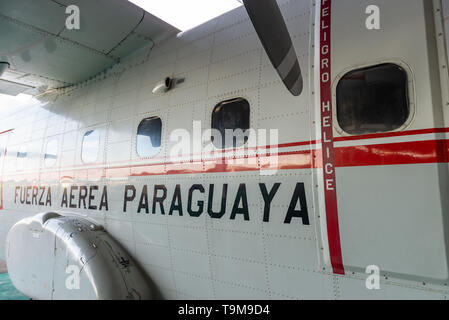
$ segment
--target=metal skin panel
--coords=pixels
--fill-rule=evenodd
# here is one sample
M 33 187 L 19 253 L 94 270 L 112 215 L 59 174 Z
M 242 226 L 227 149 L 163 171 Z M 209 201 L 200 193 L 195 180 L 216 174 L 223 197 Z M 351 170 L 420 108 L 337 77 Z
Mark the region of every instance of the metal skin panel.
M 449 48 L 449 1 L 447 0 L 442 0 L 443 12 L 444 18 L 444 22 L 443 20 L 445 30 L 446 40 L 446 48 Z M 448 60 L 449 62 L 449 58 L 448 56 Z
M 30 89 L 30 87 L 19 84 L 13 82 L 2 80 L 0 78 L 0 92 L 1 94 L 5 94 L 15 96 L 26 91 Z
M 356 270 L 361 271 L 369 265 L 378 265 L 386 275 L 394 274 L 398 277 L 420 279 L 424 282 L 448 283 L 448 249 L 447 234 L 445 230 L 447 205 L 446 197 L 441 191 L 447 188 L 448 178 L 443 166 L 435 164 L 419 165 L 419 169 L 413 165 L 396 167 L 382 165 L 387 164 L 386 159 L 371 167 L 336 168 L 339 217 L 343 261 L 348 271 Z M 332 7 L 332 36 L 334 40 L 332 46 L 332 57 L 333 91 L 341 76 L 347 71 L 387 61 L 399 64 L 404 63 L 408 71 L 409 80 L 414 82 L 409 94 L 411 103 L 410 119 L 399 131 L 407 131 L 425 128 L 437 128 L 444 127 L 441 107 L 441 96 L 438 73 L 433 72 L 437 60 L 435 47 L 427 47 L 426 28 L 433 28 L 432 7 L 430 2 L 420 1 L 409 1 L 406 6 L 390 6 L 391 1 L 376 1 L 382 13 L 382 29 L 392 32 L 374 31 L 355 26 L 359 21 L 348 18 L 370 5 L 370 1 L 360 1 L 355 4 L 351 1 L 344 1 Z M 347 136 L 339 127 L 334 111 L 335 139 Z M 400 28 L 392 28 L 394 17 L 400 17 L 403 22 Z M 398 144 L 398 150 L 390 156 L 399 158 L 405 152 Z M 398 142 L 393 138 L 389 138 L 377 143 Z M 426 151 L 416 151 L 415 157 L 425 156 Z M 335 142 L 336 147 L 343 146 L 343 142 Z M 346 142 L 344 146 L 355 146 L 350 142 Z M 412 137 L 402 141 L 415 141 Z M 341 20 L 348 20 L 344 24 L 337 22 Z M 434 32 L 428 31 L 431 36 L 436 37 Z M 369 139 L 364 145 L 373 144 Z M 360 161 L 364 155 L 358 154 Z M 370 157 L 375 157 L 375 150 Z M 334 110 L 337 106 L 334 99 Z
M 152 15 L 147 12 L 145 12 L 143 19 L 137 27 L 133 32 L 133 34 L 140 35 L 141 37 L 150 38 L 154 43 L 158 43 L 163 40 L 174 35 L 174 34 L 179 33 L 177 29 L 171 26 L 167 29 L 167 23 Z
M 138 25 L 143 15 L 143 11 L 127 1 L 113 0 L 101 0 L 93 2 L 88 0 L 79 0 L 74 3 L 70 1 L 62 1 L 67 5 L 75 4 L 80 7 L 81 17 L 81 28 L 75 32 L 65 29 L 61 35 L 75 41 L 100 51 L 106 54 L 108 53 Z M 115 9 L 111 10 L 107 10 L 108 7 Z
M 45 92 L 47 90 L 78 83 L 91 78 L 108 69 L 120 60 L 142 48 L 147 50 L 158 42 L 177 33 L 178 30 L 127 1 L 118 0 L 92 1 L 85 0 L 56 2 L 48 0 L 39 0 L 33 1 L 22 0 L 18 1 L 2 1 L 0 8 L 0 27 L 2 31 L 0 38 L 2 45 L 0 56 L 2 61 L 7 61 L 11 63 L 11 71 L 23 74 L 24 78 L 17 79 L 19 83 L 28 84 L 32 83 L 36 90 L 28 90 L 33 94 Z M 80 10 L 80 30 L 69 30 L 66 26 L 66 20 L 69 15 L 65 13 L 67 5 L 77 5 Z M 11 80 L 8 76 L 4 79 Z
M 341 227 L 343 258 L 348 270 L 359 269 L 374 264 L 381 266 L 383 271 L 387 273 L 396 273 L 408 278 L 413 278 L 420 274 L 423 281 L 444 281 L 448 278 L 446 256 L 441 253 L 446 251 L 444 239 L 444 222 L 442 221 L 440 208 L 435 208 L 434 204 L 441 201 L 440 186 L 438 182 L 440 175 L 444 173 L 443 166 L 431 165 L 420 165 L 420 169 L 414 172 L 415 167 L 403 165 L 399 167 L 386 166 L 363 168 L 338 168 L 337 173 L 339 179 L 337 188 L 339 192 L 341 219 Z M 362 182 L 350 178 L 354 173 L 363 178 Z M 414 193 L 414 197 L 407 196 Z M 356 237 L 357 242 L 353 241 Z
M 57 34 L 64 28 L 66 16 L 65 15 L 65 7 L 54 1 L 42 0 L 21 0 L 19 1 L 2 1 L 0 4 L 0 14 L 36 27 L 50 33 Z M 42 19 L 43 15 L 44 16 L 49 18 Z
M 2 52 L 12 64 L 12 68 L 23 72 L 35 74 L 41 77 L 52 79 L 65 85 L 83 80 L 94 73 L 99 72 L 115 63 L 113 59 L 95 53 L 85 48 L 66 42 L 59 41 L 55 38 L 37 34 L 30 30 L 19 26 L 13 26 L 7 22 L 1 21 L 0 24 L 7 24 L 3 30 L 12 28 L 11 32 L 2 33 L 2 38 L 5 38 L 5 48 Z M 51 59 L 47 58 L 51 55 Z
M 334 125 L 336 175 L 342 257 L 345 275 L 335 274 L 331 264 L 325 206 L 321 149 L 319 70 L 319 27 L 319 2 L 298 0 L 278 0 L 298 56 L 304 79 L 304 92 L 295 98 L 283 86 L 253 28 L 244 8 L 239 8 L 182 35 L 157 44 L 146 61 L 146 52 L 128 58 L 102 77 L 58 93 L 51 102 L 37 102 L 7 119 L 0 119 L 0 131 L 14 128 L 7 141 L 8 152 L 2 163 L 2 188 L 3 208 L 0 212 L 0 259 L 5 258 L 5 238 L 13 223 L 41 212 L 57 211 L 86 217 L 100 225 L 138 262 L 166 299 L 249 299 L 305 299 L 446 298 L 449 292 L 441 281 L 447 275 L 445 235 L 448 229 L 442 212 L 448 208 L 443 194 L 447 189 L 442 169 L 449 162 L 435 151 L 436 146 L 447 148 L 448 130 L 438 122 L 438 91 L 428 85 L 435 80 L 428 68 L 432 53 L 427 51 L 425 25 L 422 1 L 398 0 L 393 7 L 390 1 L 373 1 L 383 8 L 383 28 L 389 32 L 366 32 L 363 25 L 346 29 L 353 16 L 365 13 L 366 2 L 332 1 L 332 74 L 335 80 L 345 69 L 373 62 L 400 59 L 412 69 L 416 105 L 413 121 L 401 131 L 384 135 L 347 137 Z M 201 121 L 203 131 L 210 128 L 212 111 L 217 103 L 237 97 L 245 98 L 250 104 L 250 127 L 256 129 L 279 129 L 280 170 L 271 176 L 262 174 L 263 159 L 255 165 L 229 163 L 225 166 L 196 153 L 190 161 L 171 163 L 170 152 L 174 144 L 169 138 L 174 129 L 182 128 L 192 133 L 193 121 Z M 142 119 L 155 116 L 162 119 L 162 143 L 160 152 L 154 157 L 141 159 L 136 152 L 137 127 Z M 87 165 L 80 162 L 83 133 L 93 129 L 101 131 L 100 152 L 96 163 Z M 58 159 L 54 167 L 44 168 L 44 147 L 51 138 L 60 139 Z M 380 290 L 366 290 L 365 266 L 378 263 L 381 270 Z M 168 75 L 186 80 L 162 96 L 150 94 L 155 85 Z M 231 213 L 241 185 L 245 184 L 248 215 Z M 266 214 L 260 184 L 271 190 L 277 183 L 281 184 L 271 203 L 268 222 L 263 220 Z M 27 186 L 42 186 L 44 203 L 26 204 Z M 17 170 L 17 152 L 22 145 L 29 145 L 30 155 L 22 170 Z M 80 186 L 93 190 L 94 198 L 88 210 L 79 199 Z M 191 209 L 204 208 L 200 216 L 189 213 L 189 190 L 195 185 L 202 185 L 205 192 L 196 191 L 191 198 Z M 162 208 L 157 201 L 153 214 L 154 190 L 157 186 L 167 188 Z M 183 212 L 170 210 L 178 184 Z M 64 189 L 74 187 L 72 207 L 62 204 Z M 107 186 L 108 208 L 99 209 L 101 190 Z M 136 189 L 135 199 L 124 203 L 126 185 Z M 222 218 L 209 214 L 220 210 L 226 183 L 228 188 Z M 308 217 L 294 217 L 286 224 L 287 214 L 292 207 Z M 304 188 L 303 201 L 292 202 L 298 184 Z M 148 209 L 138 206 L 145 187 L 148 197 Z M 412 28 L 404 26 L 410 17 L 417 25 Z M 237 152 L 233 150 L 224 155 L 231 160 Z M 214 189 L 213 197 L 208 197 L 212 184 Z M 404 150 L 398 156 L 397 143 Z M 51 202 L 46 203 L 50 187 Z M 397 37 L 405 38 L 398 44 Z

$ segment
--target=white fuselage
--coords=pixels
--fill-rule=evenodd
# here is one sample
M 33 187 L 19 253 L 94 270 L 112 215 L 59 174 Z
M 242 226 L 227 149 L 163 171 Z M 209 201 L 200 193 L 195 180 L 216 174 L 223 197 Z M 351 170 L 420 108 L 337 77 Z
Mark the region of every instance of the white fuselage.
M 303 299 L 448 298 L 449 206 L 448 137 L 449 133 L 447 51 L 441 9 L 448 17 L 449 1 L 405 0 L 326 0 L 278 0 L 302 68 L 304 91 L 295 98 L 286 89 L 270 62 L 244 9 L 239 8 L 188 32 L 137 53 L 100 76 L 74 87 L 62 89 L 48 101 L 35 101 L 9 118 L 0 120 L 0 131 L 13 130 L 0 134 L 0 144 L 6 151 L 1 157 L 0 259 L 5 260 L 5 241 L 9 228 L 19 220 L 42 212 L 75 213 L 92 219 L 103 226 L 140 264 L 165 297 L 171 299 Z M 350 135 L 340 128 L 337 117 L 335 92 L 340 79 L 350 71 L 384 63 L 399 65 L 408 75 L 410 112 L 403 126 L 390 132 L 367 135 Z M 244 158 L 239 152 L 246 147 L 216 152 L 204 149 L 212 121 L 212 112 L 219 102 L 243 97 L 250 105 L 249 127 L 262 136 Z M 162 121 L 161 145 L 156 154 L 141 158 L 137 151 L 137 129 L 142 120 L 158 116 Z M 82 160 L 83 138 L 89 130 L 99 133 L 98 151 L 90 164 Z M 380 30 L 370 30 L 365 26 L 366 8 L 374 4 L 380 8 Z M 367 290 L 367 266 L 377 266 L 380 271 L 380 289 Z M 153 88 L 167 76 L 184 80 L 165 93 L 154 95 Z M 176 134 L 179 130 L 190 135 L 177 158 L 172 151 L 180 146 Z M 56 160 L 45 159 L 49 141 L 56 141 Z

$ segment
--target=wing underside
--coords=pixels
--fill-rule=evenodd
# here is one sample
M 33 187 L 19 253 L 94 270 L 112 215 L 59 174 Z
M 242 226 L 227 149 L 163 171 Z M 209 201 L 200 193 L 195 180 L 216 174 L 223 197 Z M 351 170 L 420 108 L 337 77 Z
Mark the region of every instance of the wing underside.
M 162 40 L 179 32 L 177 29 L 129 2 L 121 0 L 1 0 L 0 5 L 0 61 L 8 62 L 11 66 L 0 76 L 0 93 L 15 95 L 19 93 L 38 94 L 50 89 L 69 86 L 89 79 L 118 63 L 123 58 L 144 47 L 149 48 Z M 65 11 L 70 4 L 78 6 L 80 14 L 80 30 L 69 30 L 66 26 L 66 21 L 70 14 Z

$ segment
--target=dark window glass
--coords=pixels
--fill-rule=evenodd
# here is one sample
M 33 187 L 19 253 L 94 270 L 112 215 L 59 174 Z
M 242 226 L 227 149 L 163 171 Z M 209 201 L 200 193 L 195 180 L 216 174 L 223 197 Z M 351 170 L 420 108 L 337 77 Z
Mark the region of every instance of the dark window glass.
M 221 102 L 214 108 L 212 115 L 212 129 L 216 129 L 216 134 L 212 133 L 212 141 L 215 147 L 223 149 L 233 147 L 239 147 L 243 145 L 247 142 L 249 132 L 248 132 L 250 121 L 250 106 L 247 100 L 241 98 L 237 98 Z
M 20 149 L 17 153 L 17 158 L 25 158 L 27 157 L 27 153 L 26 148 L 20 148 Z
M 393 64 L 382 64 L 349 72 L 339 82 L 337 88 L 337 117 L 340 127 L 346 132 L 352 134 L 362 134 L 393 131 L 402 126 L 407 120 L 410 114 L 408 95 L 408 83 L 407 74 L 403 68 Z
M 162 122 L 159 117 L 150 117 L 152 118 L 147 118 L 141 121 L 138 127 L 137 136 L 137 152 L 140 157 L 151 157 L 155 155 L 159 152 L 161 145 Z

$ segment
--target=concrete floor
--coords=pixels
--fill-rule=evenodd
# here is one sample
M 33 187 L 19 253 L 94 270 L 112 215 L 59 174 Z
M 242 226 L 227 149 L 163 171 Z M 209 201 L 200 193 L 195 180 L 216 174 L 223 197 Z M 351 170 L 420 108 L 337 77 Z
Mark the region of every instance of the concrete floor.
M 5 262 L 0 260 L 0 274 L 8 272 L 7 271 L 6 263 Z

